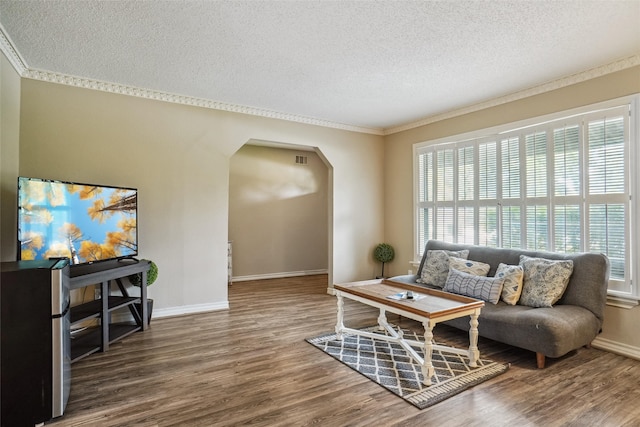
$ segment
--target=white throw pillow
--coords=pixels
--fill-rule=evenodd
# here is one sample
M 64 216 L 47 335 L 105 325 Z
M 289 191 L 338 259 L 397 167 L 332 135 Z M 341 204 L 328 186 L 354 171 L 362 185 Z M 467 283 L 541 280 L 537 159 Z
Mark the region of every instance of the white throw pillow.
M 569 260 L 552 260 L 541 258 L 534 258 L 523 255 L 520 256 L 520 263 L 524 271 L 523 290 L 518 304 L 533 307 L 551 307 L 561 298 L 565 290 L 573 270 L 573 261 Z
M 496 271 L 495 277 L 501 277 L 505 278 L 501 297 L 504 302 L 510 305 L 516 305 L 520 298 L 522 290 L 524 274 L 524 270 L 522 266 L 518 265 L 509 265 L 500 263 Z
M 475 275 L 480 276 L 487 276 L 490 269 L 490 265 L 482 262 L 459 258 L 451 256 L 449 260 L 449 268 Z
M 475 275 L 459 271 L 455 269 L 451 268 L 447 279 L 443 289 L 444 291 L 463 295 L 484 300 L 493 304 L 498 304 L 503 286 L 504 281 L 504 277 L 488 277 Z
M 446 282 L 449 271 L 449 257 L 452 256 L 465 259 L 468 257 L 469 250 L 454 251 L 442 250 L 429 250 L 427 253 L 425 262 L 422 270 L 420 279 L 417 280 L 417 282 L 431 285 L 442 288 Z

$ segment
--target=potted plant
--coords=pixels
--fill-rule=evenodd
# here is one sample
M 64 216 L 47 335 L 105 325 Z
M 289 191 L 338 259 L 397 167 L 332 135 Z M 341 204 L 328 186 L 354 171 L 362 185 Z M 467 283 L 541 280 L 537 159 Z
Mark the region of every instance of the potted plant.
M 150 267 L 147 273 L 147 286 L 151 285 L 156 281 L 158 274 L 158 268 L 156 264 L 152 261 L 150 261 Z M 129 282 L 133 285 L 139 287 L 141 286 L 142 278 L 142 273 L 138 273 L 128 276 Z M 153 299 L 147 298 L 148 323 L 150 323 L 152 314 L 153 306 Z M 136 305 L 140 314 L 142 312 L 141 308 L 138 303 Z
M 374 250 L 374 257 L 377 261 L 382 263 L 382 269 L 380 278 L 384 278 L 384 267 L 385 263 L 391 262 L 394 258 L 395 254 L 394 250 L 392 246 L 386 243 L 378 244 Z

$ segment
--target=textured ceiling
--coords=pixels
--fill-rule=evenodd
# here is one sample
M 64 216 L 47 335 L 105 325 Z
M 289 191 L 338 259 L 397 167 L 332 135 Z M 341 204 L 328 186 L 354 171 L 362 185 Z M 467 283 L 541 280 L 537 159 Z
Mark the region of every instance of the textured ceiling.
M 518 92 L 624 59 L 640 54 L 640 0 L 614 1 L 516 1 L 201 1 L 90 1 L 56 0 L 16 1 L 0 0 L 0 22 L 4 33 L 29 70 L 41 70 L 129 86 L 372 129 L 387 129 Z

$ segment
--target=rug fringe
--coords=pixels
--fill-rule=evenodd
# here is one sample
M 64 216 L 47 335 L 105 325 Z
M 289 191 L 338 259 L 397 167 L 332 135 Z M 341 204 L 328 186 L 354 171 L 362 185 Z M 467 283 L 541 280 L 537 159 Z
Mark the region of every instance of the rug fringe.
M 429 406 L 459 393 L 471 387 L 481 383 L 502 373 L 509 369 L 509 365 L 500 364 L 493 362 L 488 365 L 481 367 L 480 370 L 471 372 L 460 377 L 453 378 L 438 384 L 437 387 L 427 386 L 422 390 L 414 393 L 405 397 L 406 400 L 419 407 L 428 401 Z M 434 398 L 438 402 L 433 402 Z

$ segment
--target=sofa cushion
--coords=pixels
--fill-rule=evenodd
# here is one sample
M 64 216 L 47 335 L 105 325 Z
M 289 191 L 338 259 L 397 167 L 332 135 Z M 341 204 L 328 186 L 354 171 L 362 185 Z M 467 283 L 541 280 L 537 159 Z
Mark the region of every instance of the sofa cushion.
M 520 299 L 519 304 L 532 307 L 550 307 L 560 300 L 566 288 L 573 270 L 573 261 L 569 260 L 551 260 L 543 258 L 537 258 L 521 255 L 520 258 L 520 264 L 524 270 L 524 274 L 523 287 Z
M 466 259 L 469 252 L 468 250 L 455 251 L 441 250 L 428 250 L 426 256 L 426 260 L 422 269 L 420 279 L 418 279 L 418 283 L 422 283 L 442 288 L 446 282 L 449 271 L 449 257 L 454 256 L 460 258 Z
M 487 276 L 490 269 L 490 265 L 482 262 L 476 261 L 450 256 L 449 261 L 449 268 L 452 269 L 479 276 Z
M 504 277 L 504 282 L 501 297 L 504 302 L 510 305 L 515 305 L 519 300 L 521 295 L 524 275 L 524 270 L 522 266 L 518 265 L 508 265 L 500 262 L 496 271 L 495 277 Z
M 504 281 L 504 277 L 488 277 L 475 275 L 459 271 L 451 267 L 443 289 L 444 291 L 463 295 L 484 300 L 493 304 L 497 304 L 499 300 Z

